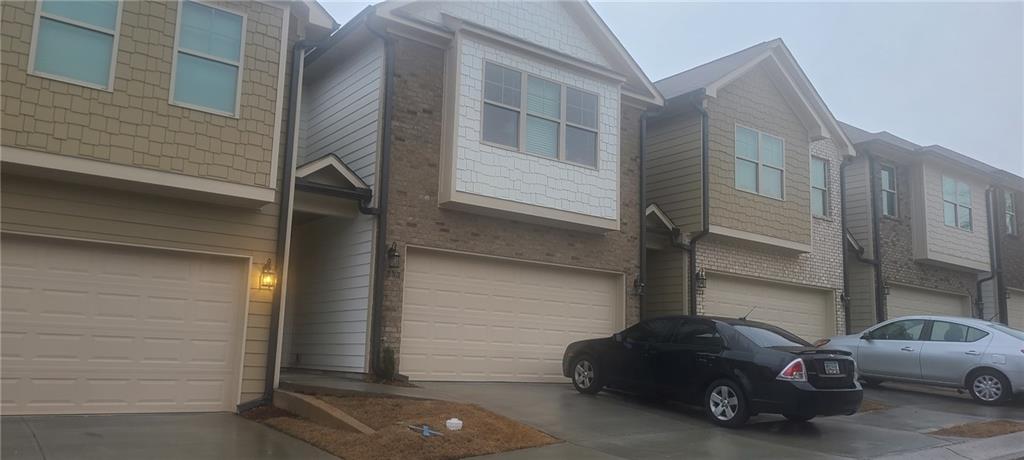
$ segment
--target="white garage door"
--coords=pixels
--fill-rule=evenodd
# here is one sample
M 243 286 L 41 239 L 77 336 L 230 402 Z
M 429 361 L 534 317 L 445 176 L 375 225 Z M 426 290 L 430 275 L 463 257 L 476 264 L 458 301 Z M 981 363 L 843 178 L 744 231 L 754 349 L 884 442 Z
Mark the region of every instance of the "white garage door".
M 561 360 L 566 345 L 576 340 L 609 336 L 623 327 L 623 283 L 621 275 L 443 252 L 410 249 L 405 273 L 400 360 L 400 372 L 416 380 L 506 381 L 532 382 L 562 381 Z
M 892 286 L 886 300 L 888 312 L 887 318 L 892 319 L 904 316 L 919 315 L 970 316 L 967 297 L 948 293 L 900 286 Z
M 1009 326 L 1016 329 L 1024 331 L 1024 291 L 1016 290 L 1008 290 L 1009 298 L 1007 301 L 1008 319 Z
M 63 414 L 233 410 L 237 400 L 246 281 L 245 263 L 238 259 L 40 238 L 4 235 L 2 241 L 2 384 L 2 409 L 4 414 Z
M 836 329 L 833 294 L 829 291 L 713 274 L 709 274 L 703 300 L 703 315 L 737 318 L 750 314 L 749 319 L 765 322 L 782 328 L 812 342 L 818 339 L 835 335 Z

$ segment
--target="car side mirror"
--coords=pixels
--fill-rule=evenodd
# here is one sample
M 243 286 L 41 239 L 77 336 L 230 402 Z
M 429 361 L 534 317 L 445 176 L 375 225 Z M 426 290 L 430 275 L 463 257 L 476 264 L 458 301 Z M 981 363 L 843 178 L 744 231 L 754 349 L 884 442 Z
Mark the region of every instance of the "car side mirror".
M 623 342 L 623 335 L 620 333 L 616 333 L 612 336 L 615 341 L 620 343 Z
M 869 333 L 865 333 L 860 336 L 861 341 L 862 340 L 872 340 L 872 339 Z

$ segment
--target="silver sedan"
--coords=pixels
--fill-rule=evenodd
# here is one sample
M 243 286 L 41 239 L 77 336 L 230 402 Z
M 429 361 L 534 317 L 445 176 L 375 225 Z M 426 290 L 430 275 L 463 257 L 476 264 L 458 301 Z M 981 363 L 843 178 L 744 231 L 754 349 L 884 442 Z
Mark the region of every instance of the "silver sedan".
M 900 381 L 956 388 L 966 388 L 974 399 L 984 404 L 998 404 L 1009 400 L 1016 394 L 1024 396 L 1024 331 L 1013 329 L 1001 324 L 970 318 L 939 316 L 907 316 L 886 321 L 870 328 L 860 334 L 841 336 L 821 340 L 816 345 L 845 350 L 853 353 L 860 378 L 867 385 L 877 385 L 884 381 Z

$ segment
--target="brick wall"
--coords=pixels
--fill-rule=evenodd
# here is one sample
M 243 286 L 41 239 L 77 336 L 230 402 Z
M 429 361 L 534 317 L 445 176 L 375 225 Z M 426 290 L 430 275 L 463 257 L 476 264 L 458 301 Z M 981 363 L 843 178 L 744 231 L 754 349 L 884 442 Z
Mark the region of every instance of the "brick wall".
M 711 198 L 710 216 L 711 224 L 806 244 L 811 243 L 811 219 L 809 207 L 809 148 L 808 133 L 765 70 L 759 68 L 751 71 L 720 90 L 717 97 L 709 99 L 709 194 Z M 735 127 L 737 123 L 784 139 L 785 147 L 784 200 L 779 200 L 740 190 L 735 187 Z
M 442 120 L 443 51 L 415 41 L 397 38 L 395 45 L 395 85 L 388 215 L 389 223 L 387 241 L 396 243 L 402 252 L 408 244 L 536 261 L 623 272 L 627 283 L 631 283 L 639 272 L 639 225 L 638 188 L 639 110 L 623 107 L 620 154 L 622 175 L 620 198 L 621 231 L 598 234 L 574 231 L 438 208 L 439 169 Z M 383 328 L 383 345 L 394 349 L 397 357 L 401 331 L 402 269 L 388 271 L 382 312 Z M 627 294 L 627 325 L 635 322 L 640 314 L 637 297 Z
M 881 217 L 879 224 L 882 266 L 882 274 L 887 283 L 898 283 L 938 290 L 968 294 L 974 299 L 976 277 L 972 272 L 960 271 L 934 265 L 918 263 L 914 259 L 912 226 L 925 224 L 921 222 L 913 222 L 913 217 L 911 212 L 913 200 L 922 198 L 911 196 L 911 166 L 896 166 L 896 173 L 898 197 L 898 217 Z
M 11 1 L 2 4 L 2 84 L 3 104 L 2 145 L 23 148 L 258 186 L 270 186 L 274 179 L 270 178 L 279 70 L 281 28 L 283 12 L 280 8 L 257 2 L 216 2 L 218 6 L 245 13 L 248 20 L 239 118 L 217 115 L 169 104 L 174 37 L 176 32 L 177 2 L 145 1 L 121 1 L 123 8 L 113 91 L 94 89 L 28 74 L 30 44 L 36 6 L 35 2 Z
M 1024 216 L 1024 201 L 1022 201 L 1023 194 L 1014 191 L 1017 214 L 1018 235 L 1007 235 L 1005 216 L 1005 203 L 1001 189 L 996 198 L 996 210 L 997 234 L 1000 239 L 1000 259 L 1002 267 L 1004 283 L 1008 288 L 1019 289 L 1024 289 L 1024 239 L 1020 234 L 1024 227 L 1020 225 Z

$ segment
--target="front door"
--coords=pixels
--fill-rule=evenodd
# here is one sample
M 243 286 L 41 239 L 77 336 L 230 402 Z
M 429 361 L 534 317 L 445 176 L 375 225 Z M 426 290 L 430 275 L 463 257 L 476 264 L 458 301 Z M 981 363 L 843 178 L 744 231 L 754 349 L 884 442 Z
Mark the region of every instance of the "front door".
M 921 378 L 920 354 L 922 342 L 921 337 L 926 321 L 922 319 L 907 319 L 884 324 L 864 334 L 859 343 L 857 353 L 857 365 L 862 374 L 878 377 L 884 377 L 916 380 Z
M 921 356 L 922 379 L 932 382 L 950 384 L 963 384 L 968 372 L 978 364 L 992 337 L 984 331 L 961 324 L 944 321 L 933 321 L 929 340 L 923 343 Z

